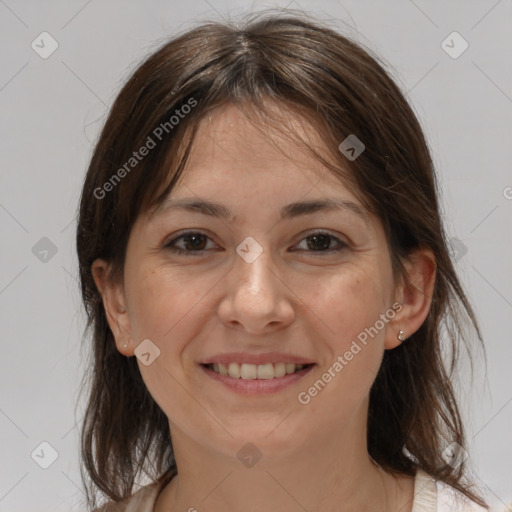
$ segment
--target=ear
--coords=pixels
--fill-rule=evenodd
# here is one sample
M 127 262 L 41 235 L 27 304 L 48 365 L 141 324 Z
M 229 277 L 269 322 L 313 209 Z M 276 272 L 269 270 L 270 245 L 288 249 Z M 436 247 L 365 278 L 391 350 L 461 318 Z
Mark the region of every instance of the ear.
M 124 290 L 122 283 L 116 283 L 110 276 L 111 266 L 104 260 L 98 259 L 93 262 L 91 267 L 93 278 L 98 289 L 101 294 L 107 320 L 114 337 L 118 351 L 126 356 L 133 356 L 135 348 L 131 340 L 131 326 L 126 306 Z
M 404 263 L 407 275 L 398 286 L 395 295 L 396 300 L 402 307 L 397 312 L 386 332 L 385 349 L 392 349 L 402 343 L 398 338 L 399 330 L 403 331 L 405 340 L 419 329 L 425 320 L 430 310 L 436 275 L 436 266 L 434 254 L 428 249 L 416 249 L 407 259 Z

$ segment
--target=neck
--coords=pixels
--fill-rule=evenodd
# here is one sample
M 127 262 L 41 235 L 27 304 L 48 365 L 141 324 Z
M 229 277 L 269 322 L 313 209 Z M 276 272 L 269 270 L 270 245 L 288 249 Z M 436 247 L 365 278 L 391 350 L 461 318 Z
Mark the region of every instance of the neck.
M 342 438 L 321 434 L 308 445 L 288 454 L 264 451 L 260 460 L 251 467 L 247 467 L 236 457 L 229 457 L 206 449 L 172 426 L 172 438 L 179 472 L 160 494 L 155 507 L 155 512 L 185 510 L 204 512 L 222 510 L 226 512 L 254 512 L 264 510 L 285 512 L 334 510 L 345 512 L 389 511 L 397 509 L 396 480 L 377 466 L 370 458 L 366 450 L 365 430 L 355 438 L 351 432 L 344 443 Z

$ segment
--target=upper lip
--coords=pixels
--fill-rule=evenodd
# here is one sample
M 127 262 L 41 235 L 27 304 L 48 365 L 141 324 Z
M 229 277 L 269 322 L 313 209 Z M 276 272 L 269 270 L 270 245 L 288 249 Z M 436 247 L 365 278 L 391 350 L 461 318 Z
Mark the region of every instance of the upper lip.
M 309 359 L 294 355 L 275 352 L 263 353 L 258 354 L 238 352 L 236 353 L 226 353 L 215 355 L 204 360 L 199 364 L 207 364 L 220 363 L 224 364 L 235 363 L 244 363 L 256 365 L 261 365 L 269 363 L 275 364 L 276 363 L 312 364 L 314 362 Z

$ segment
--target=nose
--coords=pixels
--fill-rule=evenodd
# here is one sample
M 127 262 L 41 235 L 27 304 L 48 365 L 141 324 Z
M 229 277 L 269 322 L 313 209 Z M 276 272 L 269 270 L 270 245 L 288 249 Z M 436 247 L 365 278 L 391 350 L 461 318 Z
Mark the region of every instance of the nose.
M 270 333 L 288 326 L 293 321 L 295 313 L 293 305 L 294 294 L 286 285 L 282 277 L 278 275 L 278 271 L 269 251 L 264 251 L 253 262 L 249 263 L 242 258 L 236 255 L 231 272 L 226 275 L 226 292 L 218 308 L 218 314 L 222 322 L 229 327 L 240 329 L 247 333 L 258 335 Z

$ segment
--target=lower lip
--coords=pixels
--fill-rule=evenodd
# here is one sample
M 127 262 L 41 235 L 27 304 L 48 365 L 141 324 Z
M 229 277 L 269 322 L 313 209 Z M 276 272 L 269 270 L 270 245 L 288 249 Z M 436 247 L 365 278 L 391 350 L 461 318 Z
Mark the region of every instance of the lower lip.
M 199 367 L 205 372 L 207 376 L 225 386 L 236 393 L 256 395 L 261 394 L 267 394 L 277 392 L 297 382 L 310 372 L 315 364 L 310 365 L 292 374 L 286 374 L 285 376 L 271 379 L 250 379 L 234 378 L 217 373 L 203 365 Z

